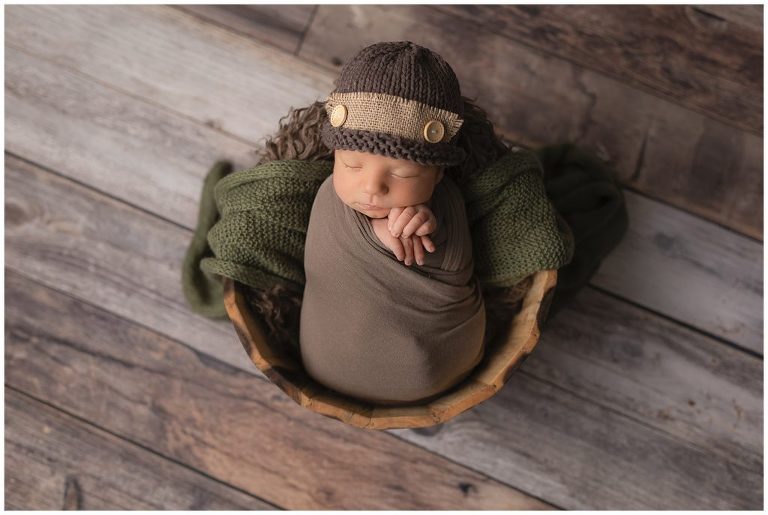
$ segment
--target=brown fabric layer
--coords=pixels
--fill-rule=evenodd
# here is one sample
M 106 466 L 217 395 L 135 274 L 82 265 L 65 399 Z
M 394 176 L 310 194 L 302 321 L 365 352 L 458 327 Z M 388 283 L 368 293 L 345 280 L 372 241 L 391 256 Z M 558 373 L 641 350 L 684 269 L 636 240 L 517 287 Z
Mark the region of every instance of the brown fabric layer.
M 300 326 L 300 349 L 305 370 L 317 381 L 341 393 L 380 404 L 404 404 L 430 398 L 450 388 L 463 379 L 482 360 L 485 325 L 485 311 L 479 284 L 473 275 L 472 244 L 463 200 L 457 187 L 446 177 L 436 187 L 432 201 L 432 209 L 438 219 L 439 229 L 433 236 L 437 252 L 427 253 L 425 265 L 406 267 L 376 237 L 369 218 L 345 205 L 334 192 L 331 175 L 321 186 L 313 204 L 307 235 L 304 260 L 306 279 Z

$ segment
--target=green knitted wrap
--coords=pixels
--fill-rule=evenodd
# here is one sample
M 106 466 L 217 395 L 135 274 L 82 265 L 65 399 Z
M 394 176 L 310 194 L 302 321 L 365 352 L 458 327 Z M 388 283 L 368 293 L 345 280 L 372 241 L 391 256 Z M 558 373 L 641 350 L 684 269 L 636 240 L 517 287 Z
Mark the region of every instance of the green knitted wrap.
M 533 152 L 515 146 L 516 149 L 504 155 L 481 174 L 472 179 L 463 191 L 472 235 L 476 275 L 484 287 L 507 287 L 512 286 L 528 275 L 540 270 L 560 268 L 571 259 L 573 247 L 570 231 L 549 202 L 544 187 L 541 164 Z
M 332 173 L 333 161 L 279 160 L 231 174 L 219 180 L 213 192 L 220 219 L 211 227 L 211 213 L 201 213 L 195 237 L 198 242 L 206 233 L 209 249 L 191 245 L 184 267 L 195 266 L 196 259 L 206 276 L 225 276 L 252 287 L 266 289 L 278 283 L 301 292 L 305 282 L 303 259 L 307 227 L 314 198 L 322 182 Z M 543 269 L 557 269 L 570 261 L 574 249 L 570 232 L 554 210 L 545 193 L 540 162 L 532 151 L 519 148 L 507 153 L 463 187 L 472 238 L 476 274 L 482 286 L 499 287 L 512 286 L 527 275 Z M 197 300 L 202 297 L 215 304 L 218 291 L 206 295 L 186 296 L 195 311 L 212 317 L 211 305 L 204 311 Z M 211 283 L 185 284 L 185 292 L 203 288 L 211 289 Z M 204 190 L 200 209 L 211 209 L 204 196 L 211 193 Z M 218 162 L 213 171 L 222 168 Z
M 204 271 L 227 277 L 256 288 L 267 288 L 277 283 L 299 291 L 303 290 L 305 279 L 303 266 L 304 246 L 312 203 L 320 186 L 332 171 L 333 163 L 318 161 L 283 160 L 274 161 L 232 174 L 220 180 L 213 191 L 220 218 L 207 234 L 208 242 L 215 256 L 203 259 L 200 266 Z

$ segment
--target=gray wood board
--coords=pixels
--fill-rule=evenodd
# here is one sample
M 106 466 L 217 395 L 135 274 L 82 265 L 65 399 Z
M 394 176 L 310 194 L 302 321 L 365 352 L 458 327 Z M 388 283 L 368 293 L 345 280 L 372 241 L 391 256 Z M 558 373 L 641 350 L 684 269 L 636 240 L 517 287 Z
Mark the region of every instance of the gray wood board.
M 252 143 L 273 131 L 290 106 L 305 106 L 328 95 L 341 65 L 365 44 L 388 39 L 410 39 L 436 49 L 456 68 L 464 94 L 477 99 L 500 130 L 513 139 L 532 146 L 569 140 L 594 149 L 614 167 L 626 185 L 761 240 L 762 236 L 762 139 L 597 73 L 486 31 L 467 39 L 464 20 L 448 16 L 445 26 L 436 26 L 438 12 L 417 6 L 320 6 L 303 43 L 299 58 L 173 8 L 154 6 L 27 6 L 9 6 L 6 45 L 23 49 L 125 91 L 205 123 Z M 423 20 L 423 12 L 433 13 Z
M 265 43 L 293 53 L 298 52 L 300 44 L 316 6 L 308 5 L 201 5 L 178 5 L 177 8 L 228 27 Z
M 194 226 L 203 176 L 216 158 L 230 158 L 240 167 L 251 165 L 256 159 L 244 133 L 242 138 L 206 125 L 208 116 L 172 96 L 163 96 L 161 106 L 148 88 L 128 79 L 106 88 L 103 82 L 11 48 L 6 49 L 6 148 L 84 183 L 182 225 Z M 596 277 L 597 283 L 617 294 L 761 354 L 762 350 L 762 285 L 760 261 L 753 258 L 762 254 L 762 245 L 652 200 L 627 192 L 631 218 L 630 230 L 620 248 L 607 260 L 605 271 Z M 199 63 L 206 55 L 233 54 L 235 62 L 253 61 L 260 64 L 269 53 L 247 43 L 223 44 L 211 38 L 206 41 L 217 50 L 208 52 L 202 46 L 194 63 Z M 161 34 L 175 33 L 176 44 L 186 45 L 187 39 L 203 41 L 182 23 L 149 16 L 147 24 L 164 22 Z M 162 63 L 122 49 L 137 59 L 130 68 L 147 69 L 143 82 L 154 76 L 160 88 Z M 294 69 L 297 81 L 306 71 L 296 59 L 287 69 L 275 65 L 285 79 Z M 218 86 L 200 76 L 196 98 L 201 98 Z M 700 288 L 706 284 L 708 295 L 690 295 L 688 288 Z M 237 125 L 246 125 L 250 115 L 241 108 Z M 145 100 L 117 90 L 135 87 Z M 207 97 L 220 104 L 207 109 L 224 108 L 216 94 Z M 106 56 L 94 57 L 87 62 L 114 61 Z M 113 82 L 120 73 L 104 70 Z M 284 105 L 295 92 L 283 92 Z M 275 72 L 266 65 L 264 77 Z M 673 282 L 667 272 L 675 270 Z M 195 30 L 216 30 L 206 26 Z
M 604 261 L 591 283 L 662 314 L 681 321 L 762 355 L 763 351 L 763 313 L 762 309 L 763 289 L 763 245 L 677 209 L 635 194 L 625 192 L 630 227 L 627 235 Z
M 547 505 L 493 479 L 382 432 L 363 431 L 301 408 L 266 380 L 241 371 L 135 323 L 13 274 L 7 274 L 6 288 L 11 300 L 6 306 L 6 381 L 13 386 L 118 435 L 286 509 L 542 509 Z
M 441 428 L 438 439 L 421 439 L 418 432 L 405 432 L 400 436 L 490 475 L 556 505 L 566 507 L 716 507 L 752 505 L 756 501 L 755 482 L 762 472 L 760 373 L 762 361 L 600 293 L 587 291 L 552 323 L 540 347 L 522 368 L 525 374 L 496 397 Z M 184 308 L 178 284 L 179 268 L 190 231 L 8 156 L 6 160 L 6 258 L 9 269 L 163 334 L 256 375 L 230 328 L 193 316 Z M 272 385 L 257 394 L 272 403 L 289 400 Z M 535 441 L 509 436 L 505 428 L 527 428 L 520 435 L 535 435 Z M 624 479 L 637 491 L 636 497 L 619 495 Z M 639 455 L 628 443 L 640 439 L 644 447 Z M 568 453 L 568 445 L 583 449 L 578 455 Z
M 272 510 L 273 506 L 260 500 L 104 431 L 7 387 L 5 393 L 5 508 L 13 510 L 58 510 L 72 508 L 92 510 Z M 25 306 L 32 312 L 36 312 L 37 304 Z
M 449 62 L 457 74 L 464 95 L 472 98 L 485 109 L 496 126 L 514 140 L 535 146 L 566 141 L 590 147 L 607 159 L 623 183 L 646 194 L 760 239 L 762 235 L 763 142 L 760 136 L 740 130 L 680 105 L 560 58 L 485 30 L 479 30 L 469 21 L 418 5 L 359 6 L 341 5 L 320 5 L 298 55 L 327 68 L 337 76 L 341 63 L 345 63 L 362 47 L 380 41 L 409 40 L 435 50 Z

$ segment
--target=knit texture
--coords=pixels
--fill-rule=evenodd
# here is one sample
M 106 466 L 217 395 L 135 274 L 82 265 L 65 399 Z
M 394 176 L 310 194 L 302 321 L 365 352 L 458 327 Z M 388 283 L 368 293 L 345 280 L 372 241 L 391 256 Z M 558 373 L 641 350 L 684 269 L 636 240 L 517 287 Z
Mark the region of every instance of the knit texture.
M 464 104 L 458 79 L 449 64 L 434 51 L 407 41 L 377 43 L 364 48 L 345 64 L 335 82 L 336 88 L 331 94 L 330 102 L 335 105 L 334 96 L 361 93 L 379 93 L 415 102 L 424 107 L 430 107 L 452 113 L 458 118 L 445 122 L 458 127 L 463 122 Z M 437 143 L 431 143 L 422 136 L 416 138 L 406 137 L 372 127 L 335 127 L 328 121 L 324 121 L 321 137 L 326 146 L 331 149 L 339 148 L 373 153 L 397 159 L 411 159 L 425 165 L 452 166 L 460 164 L 466 157 L 466 153 L 456 145 L 457 137 L 447 138 Z M 354 108 L 366 111 L 359 115 L 350 109 L 350 118 L 371 118 L 365 113 L 376 111 L 376 106 L 372 104 L 361 107 L 356 103 Z M 406 116 L 401 118 L 401 123 L 425 123 L 430 120 Z M 396 110 L 391 107 L 379 110 L 381 116 L 394 116 Z
M 297 292 L 303 290 L 305 279 L 303 267 L 304 245 L 312 202 L 319 187 L 332 170 L 332 163 L 320 161 L 285 160 L 269 162 L 260 166 L 234 173 L 220 180 L 214 190 L 215 201 L 220 219 L 207 233 L 207 239 L 214 257 L 205 257 L 199 265 L 204 272 L 228 277 L 256 288 L 266 288 L 278 283 Z M 206 231 L 206 227 L 197 227 L 200 232 Z
M 476 275 L 484 287 L 507 287 L 515 284 L 527 275 L 540 270 L 559 268 L 571 259 L 573 250 L 572 236 L 567 226 L 557 214 L 547 198 L 543 181 L 541 164 L 534 153 L 516 146 L 512 151 L 504 155 L 481 174 L 470 179 L 464 190 L 467 213 L 472 233 Z
M 342 93 L 353 92 L 363 92 L 384 93 L 416 101 L 463 115 L 463 102 L 461 98 L 459 82 L 452 68 L 441 56 L 427 48 L 408 41 L 375 43 L 361 50 L 343 67 L 336 82 L 336 92 Z
M 322 135 L 323 141 L 328 148 L 366 152 L 393 158 L 413 161 L 423 165 L 451 166 L 465 159 L 466 153 L 461 147 L 448 143 L 442 142 L 426 145 L 412 145 L 409 139 L 383 133 L 376 133 L 368 131 L 333 127 L 327 119 L 322 124 Z
M 628 215 L 622 192 L 611 170 L 597 156 L 573 144 L 543 146 L 537 153 L 542 163 L 547 196 L 564 219 L 571 230 L 575 241 L 575 252 L 572 260 L 559 271 L 557 286 L 550 310 L 550 316 L 555 315 L 582 287 L 598 269 L 602 261 L 622 239 L 628 227 Z
M 197 235 L 206 232 L 210 249 L 191 248 L 184 265 L 194 267 L 196 254 L 203 272 L 228 277 L 252 287 L 265 289 L 278 283 L 301 293 L 305 283 L 303 261 L 306 233 L 313 201 L 322 182 L 332 171 L 333 163 L 329 161 L 313 161 L 284 160 L 271 162 L 232 174 L 220 180 L 214 190 L 215 202 L 220 218 L 212 227 L 198 226 Z M 539 270 L 559 268 L 570 260 L 573 244 L 566 226 L 561 224 L 545 193 L 540 163 L 531 151 L 521 150 L 506 154 L 464 188 L 463 192 L 472 237 L 475 275 L 483 286 L 503 287 L 513 285 L 526 276 Z M 196 297 L 186 297 L 197 312 Z M 203 198 L 201 209 L 209 206 Z M 209 214 L 199 220 L 211 220 Z M 194 288 L 185 287 L 185 292 Z

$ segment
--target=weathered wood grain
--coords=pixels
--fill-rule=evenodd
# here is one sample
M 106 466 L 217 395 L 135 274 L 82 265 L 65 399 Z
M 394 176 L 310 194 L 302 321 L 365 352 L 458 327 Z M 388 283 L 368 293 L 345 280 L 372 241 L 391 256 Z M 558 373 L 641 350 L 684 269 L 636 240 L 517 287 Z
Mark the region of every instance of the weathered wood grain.
M 763 31 L 763 6 L 758 4 L 748 5 L 728 5 L 701 4 L 692 6 L 700 12 L 711 14 L 718 17 L 711 21 L 717 24 L 717 18 L 738 26 L 743 26 L 747 28 L 759 31 Z
M 617 302 L 592 288 L 587 288 L 576 296 L 572 307 L 557 314 L 548 324 L 537 349 L 525 363 L 526 372 L 620 412 L 631 413 L 647 424 L 660 427 L 726 459 L 733 460 L 756 472 L 763 468 L 763 362 L 729 346 L 724 346 L 669 321 L 657 319 L 643 310 Z
M 204 125 L 192 110 L 183 116 L 171 112 L 184 106 L 173 105 L 173 110 L 162 109 L 97 83 L 56 65 L 9 47 L 6 51 L 6 148 L 19 155 L 28 157 L 48 167 L 186 227 L 194 226 L 202 178 L 217 157 L 229 157 L 242 167 L 252 163 L 250 145 Z M 763 250 L 761 244 L 731 234 L 726 230 L 627 191 L 632 218 L 630 229 L 621 248 L 631 250 L 612 255 L 610 271 L 626 270 L 630 278 L 642 277 L 642 289 L 635 282 L 606 280 L 600 283 L 623 297 L 679 318 L 685 322 L 760 353 L 762 339 L 759 328 L 752 323 L 762 317 L 758 262 L 749 260 Z M 676 285 L 711 284 L 713 294 L 692 299 L 685 288 L 671 288 L 666 270 L 676 269 Z M 162 30 L 183 44 L 192 36 L 170 22 Z M 687 242 L 665 252 L 656 242 L 671 239 Z M 211 53 L 236 53 L 236 46 L 224 46 Z M 659 225 L 649 225 L 650 221 L 668 226 L 662 233 Z M 196 60 L 202 61 L 207 54 L 201 53 Z M 133 66 L 143 66 L 138 57 Z M 244 124 L 249 115 L 239 115 Z M 705 266 L 717 262 L 717 268 Z M 685 266 L 690 261 L 698 266 Z
M 292 53 L 298 52 L 301 40 L 316 6 L 307 5 L 180 5 L 175 7 L 184 11 L 228 27 L 262 42 Z
M 321 5 L 313 20 L 299 55 L 336 73 L 363 46 L 385 40 L 410 40 L 436 50 L 452 65 L 460 81 L 463 94 L 473 98 L 488 111 L 492 121 L 513 140 L 533 146 L 569 140 L 592 148 L 605 156 L 618 173 L 623 183 L 652 196 L 759 239 L 762 235 L 762 139 L 696 112 L 560 58 L 541 52 L 486 30 L 479 30 L 472 22 L 423 6 L 363 6 Z
M 763 126 L 763 31 L 727 22 L 693 6 L 679 5 L 441 5 L 432 8 L 452 16 L 464 18 L 479 30 L 493 32 L 604 74 L 722 121 L 727 124 L 761 137 Z M 722 11 L 732 6 L 721 6 Z
M 73 501 L 78 509 L 93 510 L 219 510 L 272 510 L 274 506 L 166 459 L 11 389 L 5 387 L 5 508 L 16 510 L 62 510 L 67 486 L 72 485 L 68 491 L 76 493 Z
M 604 261 L 591 283 L 651 309 L 734 343 L 758 354 L 763 355 L 763 319 L 762 304 L 763 294 L 762 245 L 676 209 L 625 191 L 630 226 L 628 235 Z
M 264 379 L 245 373 L 136 324 L 33 283 L 14 274 L 7 274 L 6 380 L 11 386 L 58 406 L 105 429 L 287 509 L 538 509 L 551 507 L 508 486 L 384 433 L 362 431 L 310 412 L 293 403 Z
M 171 220 L 186 220 L 188 224 L 194 223 L 203 177 L 215 160 L 221 158 L 231 159 L 240 166 L 247 166 L 256 161 L 251 146 L 204 125 L 192 123 L 172 113 L 161 113 L 157 106 L 143 102 L 124 102 L 129 98 L 70 74 L 57 77 L 49 75 L 57 69 L 42 60 L 35 59 L 8 48 L 6 92 L 8 102 L 6 113 L 8 123 L 6 146 L 21 155 L 39 158 L 39 162 L 52 167 L 100 190 L 117 196 Z M 40 146 L 49 146 L 50 151 L 39 154 Z
M 152 102 L 156 106 L 174 111 L 250 143 L 254 143 L 277 128 L 279 119 L 286 114 L 291 106 L 305 106 L 325 96 L 333 88 L 331 76 L 327 72 L 288 53 L 251 39 L 172 7 L 147 5 L 39 6 L 9 6 L 7 13 L 6 47 L 16 47 L 96 79 L 100 82 Z
M 563 60 L 546 55 L 486 31 L 467 38 L 467 22 L 450 15 L 441 21 L 439 11 L 413 6 L 320 6 L 299 54 L 309 62 L 171 8 L 142 6 L 39 6 L 9 6 L 6 45 L 21 48 L 123 90 L 252 142 L 274 131 L 289 106 L 304 106 L 330 93 L 340 65 L 365 44 L 388 39 L 410 39 L 438 50 L 455 67 L 464 91 L 489 110 L 500 131 L 523 143 L 536 145 L 568 140 L 596 148 L 617 169 L 625 183 L 640 191 L 757 238 L 762 239 L 762 139 Z M 432 13 L 427 21 L 420 18 L 424 12 Z
M 7 381 L 13 386 L 199 469 L 283 507 L 475 508 L 541 506 L 499 483 L 378 433 L 364 432 L 303 410 L 264 382 L 141 327 L 9 273 L 6 287 L 13 301 L 7 306 L 6 341 Z M 455 456 L 457 447 L 483 458 L 482 468 L 493 468 L 503 476 L 529 485 L 548 499 L 561 499 L 565 507 L 725 508 L 753 507 L 760 501 L 761 473 L 716 458 L 684 441 L 673 438 L 525 374 L 516 374 L 498 396 L 422 441 Z
M 185 303 L 182 291 L 180 266 L 191 232 L 83 188 L 75 187 L 62 179 L 16 159 L 6 156 L 5 191 L 5 229 L 7 237 L 6 256 L 7 263 L 51 286 L 104 307 L 124 317 L 177 336 L 197 350 L 221 357 L 246 369 L 252 368 L 250 361 L 244 354 L 228 322 L 211 320 L 194 314 Z
M 760 387 L 750 382 L 763 364 L 760 360 L 660 320 L 656 316 L 593 292 L 559 315 L 553 323 L 564 323 L 557 352 L 542 355 L 543 361 L 537 365 L 538 351 L 533 353 L 522 369 L 541 375 L 531 379 L 551 385 L 553 392 L 523 406 L 504 407 L 521 394 L 513 382 L 487 404 L 515 419 L 507 425 L 486 425 L 487 412 L 472 410 L 440 428 L 460 441 L 448 445 L 421 439 L 414 432 L 400 435 L 463 463 L 469 463 L 519 488 L 519 472 L 509 464 L 524 461 L 533 468 L 525 474 L 525 491 L 563 507 L 622 506 L 618 493 L 623 487 L 617 477 L 630 482 L 639 493 L 632 506 L 722 506 L 753 502 L 753 476 L 760 473 L 761 452 L 755 443 L 760 405 L 756 400 Z M 175 286 L 188 231 L 7 156 L 6 161 L 6 259 L 9 269 L 171 337 L 252 374 L 257 374 L 230 330 L 228 335 L 221 325 L 197 323 L 181 305 L 181 292 L 169 296 L 163 289 Z M 536 433 L 538 438 L 558 440 L 559 444 L 596 450 L 573 457 L 563 448 L 509 436 L 509 428 L 527 428 L 522 434 Z M 636 455 L 630 448 L 618 457 L 614 448 L 602 453 L 607 436 L 612 446 L 638 438 L 657 451 L 650 456 Z M 530 410 L 565 411 L 574 419 L 561 419 L 554 426 L 534 413 L 516 413 L 523 407 Z M 258 395 L 270 403 L 293 402 L 271 385 Z M 673 334 L 683 342 L 665 349 L 656 343 L 659 334 Z M 733 413 L 728 411 L 733 398 L 742 416 L 735 434 Z M 658 466 L 675 468 L 674 477 L 656 475 Z M 688 460 L 685 464 L 665 465 L 666 455 Z M 727 477 L 717 468 L 724 464 L 739 472 Z M 714 483 L 698 483 L 701 466 Z M 572 355 L 571 340 L 582 346 L 582 357 Z M 159 249 L 168 256 L 162 265 L 152 256 Z M 711 360 L 722 363 L 726 372 L 710 370 Z M 658 492 L 657 481 L 664 481 L 666 490 Z M 584 497 L 570 497 L 570 493 L 581 490 Z M 553 498 L 549 492 L 554 482 L 558 485 Z M 593 330 L 596 325 L 607 327 L 604 333 Z M 697 469 L 689 474 L 682 470 L 689 466 Z M 143 235 L 140 248 L 133 239 Z M 633 350 L 626 355 L 619 352 L 630 346 Z M 537 395 L 533 386 L 524 395 Z M 612 429 L 608 437 L 604 432 L 607 423 Z M 629 471 L 622 462 L 634 463 Z M 537 451 L 532 459 L 529 446 Z
M 536 358 L 536 351 L 500 394 L 458 419 L 451 426 L 433 434 L 421 434 L 411 431 L 407 436 L 409 441 L 423 444 L 501 478 L 513 478 L 529 492 L 543 496 L 568 509 L 612 510 L 643 509 L 717 509 L 740 506 L 758 509 L 762 504 L 762 469 L 746 469 L 629 420 L 611 409 L 595 404 L 574 390 L 568 392 L 548 382 L 531 377 L 527 370 L 528 362 Z M 470 462 L 463 457 L 483 456 Z

